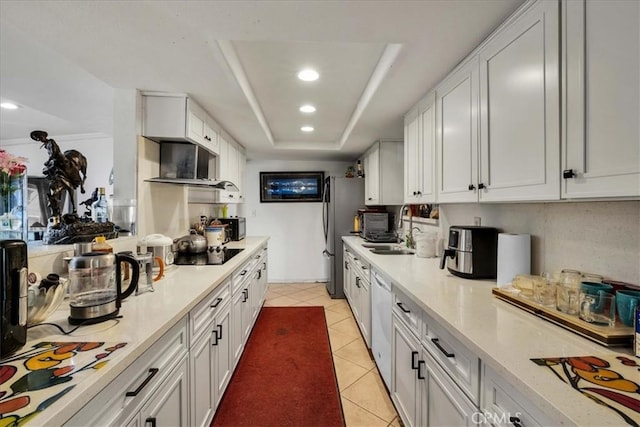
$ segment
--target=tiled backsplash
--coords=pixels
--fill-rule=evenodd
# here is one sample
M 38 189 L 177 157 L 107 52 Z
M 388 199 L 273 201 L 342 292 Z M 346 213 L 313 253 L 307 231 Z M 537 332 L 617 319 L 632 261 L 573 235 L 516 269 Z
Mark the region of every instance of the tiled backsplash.
M 640 201 L 591 202 L 532 203 L 524 204 L 456 204 L 440 206 L 440 231 L 447 240 L 446 233 L 450 225 L 470 225 L 474 223 L 474 217 L 481 217 L 482 225 L 497 227 L 503 232 L 532 234 L 532 273 L 536 274 L 545 270 L 557 270 L 567 268 L 600 274 L 607 278 L 633 283 L 640 284 Z

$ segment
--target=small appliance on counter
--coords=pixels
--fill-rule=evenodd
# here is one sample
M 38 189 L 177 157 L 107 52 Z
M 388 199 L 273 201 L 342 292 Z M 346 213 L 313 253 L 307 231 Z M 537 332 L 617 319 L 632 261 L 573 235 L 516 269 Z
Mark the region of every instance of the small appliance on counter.
M 358 213 L 360 217 L 360 235 L 367 240 L 373 236 L 389 232 L 389 214 L 386 212 L 367 210 L 359 210 Z M 394 240 L 395 242 L 395 235 Z
M 165 269 L 173 264 L 174 258 L 174 254 L 172 250 L 173 240 L 169 237 L 159 234 L 151 234 L 141 239 L 137 245 L 137 253 L 143 253 L 150 252 L 154 255 L 152 256 L 161 258 L 164 264 Z
M 92 252 L 79 256 L 73 257 L 69 263 L 69 293 L 70 297 L 69 304 L 70 310 L 69 323 L 73 325 L 91 323 L 96 323 L 113 318 L 119 313 L 122 300 L 131 295 L 137 288 L 140 272 L 139 263 L 132 255 Z M 131 269 L 131 280 L 127 289 L 123 292 L 122 285 L 121 263 L 128 263 Z
M 1 271 L 0 306 L 1 323 L 0 328 L 0 359 L 8 356 L 25 345 L 27 336 L 28 290 L 28 266 L 27 243 L 21 240 L 0 240 Z
M 228 248 L 224 246 L 217 246 L 215 247 L 208 247 L 204 252 L 196 253 L 187 253 L 185 252 L 177 253 L 174 261 L 176 265 L 222 265 L 228 261 L 243 250 L 243 249 Z
M 245 238 L 246 234 L 246 218 L 242 217 L 232 217 L 230 218 L 221 218 L 219 219 L 222 224 L 228 225 L 227 232 L 227 238 L 232 241 L 239 241 Z
M 449 232 L 448 246 L 444 251 L 440 266 L 443 270 L 446 264 L 448 271 L 457 276 L 470 279 L 491 278 L 496 279 L 497 263 L 498 230 L 496 228 L 480 226 L 451 226 Z

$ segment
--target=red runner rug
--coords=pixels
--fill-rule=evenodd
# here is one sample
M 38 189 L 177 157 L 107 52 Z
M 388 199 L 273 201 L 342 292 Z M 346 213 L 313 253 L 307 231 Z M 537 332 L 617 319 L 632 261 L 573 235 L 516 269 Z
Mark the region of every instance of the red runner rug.
M 344 426 L 344 422 L 323 307 L 264 307 L 261 311 L 235 372 L 212 422 L 214 427 L 245 426 L 324 426 Z

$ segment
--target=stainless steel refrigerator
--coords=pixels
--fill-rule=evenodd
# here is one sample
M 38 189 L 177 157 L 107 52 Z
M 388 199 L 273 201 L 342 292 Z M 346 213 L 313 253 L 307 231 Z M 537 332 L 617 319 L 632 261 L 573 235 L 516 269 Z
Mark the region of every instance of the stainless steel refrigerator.
M 332 298 L 344 298 L 343 281 L 343 245 L 341 237 L 351 235 L 353 230 L 354 218 L 358 210 L 364 203 L 364 180 L 360 178 L 349 178 L 330 176 L 325 179 L 323 195 L 323 228 L 325 240 L 325 249 L 322 254 L 329 259 L 327 290 Z

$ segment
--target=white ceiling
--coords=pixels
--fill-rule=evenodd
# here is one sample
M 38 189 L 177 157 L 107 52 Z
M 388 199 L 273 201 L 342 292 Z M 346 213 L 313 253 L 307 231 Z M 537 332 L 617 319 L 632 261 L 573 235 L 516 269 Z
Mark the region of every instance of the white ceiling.
M 0 97 L 25 107 L 15 111 L 0 111 L 0 139 L 24 138 L 36 127 L 55 135 L 94 132 L 113 133 L 113 88 L 188 93 L 212 115 L 232 137 L 246 147 L 249 157 L 288 158 L 354 159 L 378 138 L 403 138 L 402 115 L 524 1 L 519 0 L 327 1 L 0 1 Z M 302 83 L 294 77 L 303 66 L 313 66 L 321 73 L 318 82 Z M 298 112 L 299 105 L 312 102 L 318 112 L 308 115 Z M 310 134 L 300 132 L 300 126 L 310 124 L 317 130 Z

